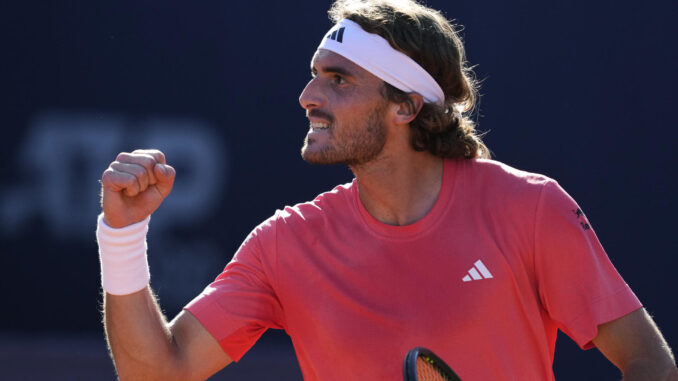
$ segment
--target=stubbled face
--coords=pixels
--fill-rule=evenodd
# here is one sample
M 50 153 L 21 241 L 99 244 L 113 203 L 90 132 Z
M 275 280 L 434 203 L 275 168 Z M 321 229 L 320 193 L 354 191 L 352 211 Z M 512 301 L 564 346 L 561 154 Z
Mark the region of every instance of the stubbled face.
M 311 65 L 313 77 L 306 86 L 300 97 L 300 102 L 310 122 L 310 127 L 301 150 L 303 160 L 313 164 L 329 164 L 342 163 L 353 166 L 366 163 L 376 158 L 381 152 L 386 142 L 386 129 L 384 125 L 384 116 L 388 103 L 381 94 L 382 81 L 378 78 L 347 59 L 333 52 L 321 49 L 314 55 Z

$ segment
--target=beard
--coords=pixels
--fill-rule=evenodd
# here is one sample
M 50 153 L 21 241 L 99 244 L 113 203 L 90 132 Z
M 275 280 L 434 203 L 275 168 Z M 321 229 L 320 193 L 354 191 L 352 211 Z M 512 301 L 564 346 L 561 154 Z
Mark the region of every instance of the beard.
M 360 124 L 350 121 L 339 128 L 334 122 L 334 118 L 330 118 L 331 122 L 328 132 L 329 136 L 326 143 L 321 147 L 313 148 L 313 144 L 322 144 L 307 136 L 304 141 L 301 151 L 302 157 L 307 163 L 324 165 L 335 164 L 345 164 L 349 166 L 358 166 L 373 160 L 381 153 L 386 142 L 386 129 L 384 125 L 383 118 L 385 108 L 383 105 L 371 111 L 361 128 L 355 128 Z

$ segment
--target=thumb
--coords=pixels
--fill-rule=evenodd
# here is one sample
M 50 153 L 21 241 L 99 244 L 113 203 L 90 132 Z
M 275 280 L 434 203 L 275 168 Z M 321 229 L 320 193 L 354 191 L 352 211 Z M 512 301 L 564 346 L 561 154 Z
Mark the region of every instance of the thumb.
M 171 191 L 176 174 L 175 170 L 172 166 L 158 163 L 154 167 L 154 173 L 156 177 L 157 181 L 156 186 L 163 196 L 167 196 Z

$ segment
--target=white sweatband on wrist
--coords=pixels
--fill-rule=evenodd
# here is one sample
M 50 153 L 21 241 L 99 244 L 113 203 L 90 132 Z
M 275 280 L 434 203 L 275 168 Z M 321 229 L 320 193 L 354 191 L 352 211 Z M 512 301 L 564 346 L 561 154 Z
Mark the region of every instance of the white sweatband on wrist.
M 107 293 L 115 295 L 123 295 L 130 294 L 143 289 L 150 283 L 150 273 L 146 255 L 147 249 L 146 237 L 150 216 L 140 222 L 118 229 L 110 227 L 103 221 L 103 213 L 98 216 L 98 225 L 96 233 L 98 243 L 101 268 L 102 287 Z
M 415 92 L 421 95 L 426 103 L 444 104 L 445 96 L 440 86 L 428 72 L 407 55 L 395 49 L 383 38 L 376 34 L 367 33 L 356 23 L 347 19 L 342 19 L 333 27 L 319 45 L 318 49 L 325 49 L 336 53 L 348 59 L 389 84 L 407 93 Z

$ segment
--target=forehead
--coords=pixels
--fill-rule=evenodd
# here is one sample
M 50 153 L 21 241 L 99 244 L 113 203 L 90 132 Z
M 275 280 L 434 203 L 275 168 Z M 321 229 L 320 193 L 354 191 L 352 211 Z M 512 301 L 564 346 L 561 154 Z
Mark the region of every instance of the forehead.
M 317 70 L 318 72 L 329 71 L 334 71 L 334 69 L 340 69 L 355 77 L 368 80 L 381 81 L 381 80 L 365 69 L 337 53 L 324 49 L 318 49 L 313 56 L 311 63 L 311 68 Z

